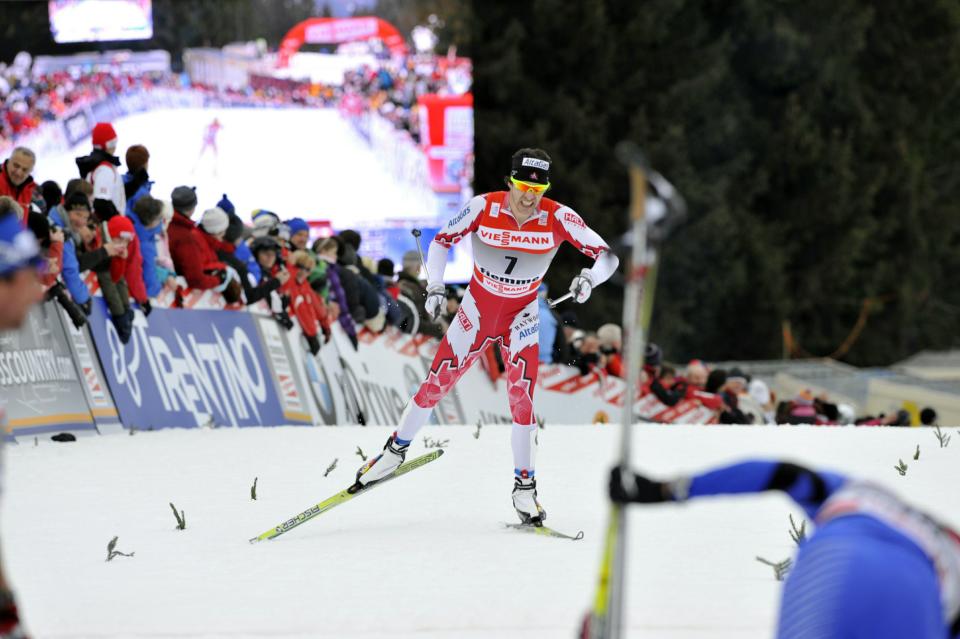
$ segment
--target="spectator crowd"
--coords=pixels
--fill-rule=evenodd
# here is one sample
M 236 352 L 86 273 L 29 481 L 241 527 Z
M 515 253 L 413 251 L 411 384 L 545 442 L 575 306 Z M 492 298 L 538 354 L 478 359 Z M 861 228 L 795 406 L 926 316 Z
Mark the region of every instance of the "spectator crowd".
M 396 129 L 406 131 L 415 143 L 420 143 L 420 121 L 417 98 L 426 94 L 449 95 L 460 95 L 469 90 L 471 82 L 471 71 L 469 61 L 462 58 L 437 56 L 432 54 L 418 54 L 397 59 L 386 60 L 377 68 L 365 66 L 345 74 L 342 90 L 341 105 L 348 113 L 356 113 L 364 109 L 378 114 L 393 124 Z
M 176 78 L 169 73 L 145 73 L 131 74 L 96 71 L 84 73 L 61 71 L 34 76 L 25 73 L 16 67 L 0 67 L 0 148 L 47 122 L 61 118 L 74 107 L 131 91 L 147 91 L 159 87 L 177 87 Z
M 362 236 L 352 229 L 311 242 L 309 224 L 301 218 L 285 219 L 266 208 L 253 211 L 251 225 L 244 224 L 227 194 L 201 194 L 188 185 L 176 187 L 166 199 L 152 193 L 149 149 L 136 143 L 127 147 L 121 162 L 117 135 L 111 124 L 100 122 L 93 128 L 89 153 L 76 159 L 77 175 L 62 184 L 51 179 L 38 184 L 33 177 L 39 159 L 29 147 L 16 147 L 0 167 L 0 216 L 12 215 L 35 235 L 47 264 L 42 280 L 46 298 L 60 303 L 77 327 L 83 326 L 92 311 L 91 282 L 101 293 L 120 341 L 129 341 L 137 307 L 148 321 L 154 301 L 166 290 L 173 306 L 181 305 L 187 291 L 216 291 L 230 309 L 260 304 L 288 331 L 298 323 L 307 349 L 315 355 L 330 338 L 332 323 L 338 322 L 355 348 L 361 329 L 376 334 L 392 327 L 402 332 L 441 336 L 457 313 L 464 289 L 448 286 L 446 305 L 438 321 L 427 316 L 423 302 L 426 296 L 418 251 L 405 253 L 398 270 L 390 259 L 375 261 L 361 256 Z M 720 423 L 737 424 L 784 423 L 817 424 L 909 425 L 911 416 L 903 411 L 890 415 L 854 417 L 852 408 L 806 391 L 780 403 L 766 384 L 736 369 L 711 368 L 697 359 L 680 369 L 664 361 L 659 348 L 651 343 L 646 350 L 640 390 L 641 396 L 653 395 L 666 408 L 686 402 L 711 409 Z M 558 313 L 549 307 L 545 285 L 540 291 L 540 362 L 575 366 L 583 376 L 624 377 L 621 328 L 607 323 L 595 331 L 583 331 L 573 310 Z M 219 201 L 200 212 L 200 197 Z M 929 409 L 921 415 L 925 423 L 937 420 Z
M 299 324 L 307 350 L 316 354 L 330 337 L 332 323 L 338 323 L 356 348 L 360 330 L 379 333 L 391 327 L 403 332 L 441 337 L 457 313 L 464 289 L 450 285 L 444 310 L 436 322 L 427 315 L 423 304 L 426 294 L 418 251 L 406 252 L 398 268 L 390 259 L 373 260 L 362 257 L 362 236 L 352 229 L 311 242 L 310 226 L 301 218 L 285 219 L 266 208 L 252 211 L 252 224 L 244 224 L 227 194 L 200 193 L 185 184 L 166 194 L 153 193 L 149 172 L 151 152 L 139 143 L 122 147 L 111 124 L 101 121 L 92 130 L 89 153 L 76 159 L 77 175 L 64 181 L 48 180 L 38 184 L 32 175 L 43 162 L 29 146 L 16 146 L 0 166 L 0 216 L 12 215 L 35 235 L 48 265 L 42 277 L 46 299 L 56 300 L 80 328 L 92 311 L 92 285 L 101 292 L 121 342 L 130 340 L 136 308 L 148 319 L 159 296 L 181 306 L 188 291 L 216 291 L 230 309 L 257 304 L 288 330 Z M 712 369 L 697 359 L 680 368 L 665 362 L 658 346 L 648 345 L 639 394 L 654 397 L 667 409 L 686 403 L 710 408 L 722 424 L 774 423 L 908 425 L 911 417 L 904 412 L 856 418 L 850 405 L 833 403 L 806 390 L 780 402 L 764 381 L 737 370 Z M 30 78 L 0 68 L 0 147 L 47 121 L 56 120 L 74 106 L 119 92 L 177 85 L 170 74 L 56 73 Z M 415 98 L 423 93 L 451 93 L 467 88 L 469 80 L 455 58 L 415 56 L 348 73 L 338 98 L 359 100 L 362 108 L 375 110 L 416 139 L 419 134 Z M 583 376 L 623 377 L 621 327 L 607 323 L 595 331 L 582 330 L 575 312 L 550 309 L 545 286 L 540 290 L 540 362 L 575 366 Z M 300 95 L 282 87 L 261 89 L 264 99 Z M 927 408 L 920 417 L 924 424 L 936 422 L 935 411 Z M 212 206 L 200 207 L 201 197 Z
M 78 175 L 63 184 L 50 180 L 37 184 L 32 176 L 39 159 L 31 149 L 17 146 L 0 167 L 0 214 L 13 214 L 35 234 L 49 264 L 44 277 L 48 299 L 58 299 L 77 326 L 82 326 L 91 312 L 90 282 L 95 282 L 106 302 L 112 322 L 122 342 L 130 339 L 135 307 L 149 319 L 153 301 L 165 289 L 174 294 L 174 306 L 181 304 L 186 290 L 212 290 L 220 293 L 229 308 L 264 303 L 280 324 L 290 330 L 297 321 L 310 351 L 316 353 L 330 336 L 330 324 L 338 321 L 355 346 L 359 327 L 381 333 L 387 326 L 439 335 L 443 328 L 426 318 L 422 309 L 423 284 L 419 279 L 420 264 L 416 252 L 405 257 L 399 275 L 389 259 L 376 263 L 360 257 L 361 235 L 351 229 L 310 243 L 310 227 L 302 218 L 283 219 L 271 210 L 259 209 L 252 214 L 252 225 L 244 224 L 227 194 L 216 194 L 219 201 L 200 212 L 200 196 L 192 186 L 178 186 L 163 200 L 154 196 L 149 175 L 150 151 L 142 145 L 127 146 L 122 162 L 118 154 L 119 141 L 111 123 L 97 123 L 92 132 L 90 153 L 77 158 Z

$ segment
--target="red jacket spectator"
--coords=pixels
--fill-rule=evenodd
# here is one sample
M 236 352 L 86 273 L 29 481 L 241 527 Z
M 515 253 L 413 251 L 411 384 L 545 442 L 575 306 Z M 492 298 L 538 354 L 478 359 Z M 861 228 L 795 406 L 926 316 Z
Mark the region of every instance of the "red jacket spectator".
M 19 203 L 24 212 L 23 225 L 27 225 L 27 215 L 30 209 L 30 205 L 36 185 L 31 175 L 35 162 L 35 157 L 32 151 L 23 147 L 17 147 L 11 154 L 9 159 L 5 161 L 0 169 L 0 196 L 9 196 Z
M 316 339 L 319 330 L 323 332 L 325 339 L 329 341 L 331 320 L 325 306 L 311 286 L 308 277 L 316 263 L 306 251 L 296 251 L 291 255 L 290 272 L 290 279 L 279 289 L 279 293 L 288 297 L 290 301 L 289 310 L 297 319 L 314 355 L 319 349 L 319 343 Z M 279 270 L 279 264 L 274 266 L 274 271 Z
M 607 374 L 616 377 L 621 378 L 625 378 L 623 367 L 622 358 L 620 352 L 614 352 L 606 355 L 606 365 L 605 369 Z
M 140 304 L 144 304 L 148 298 L 143 278 L 142 263 L 139 241 L 132 221 L 124 216 L 115 216 L 107 223 L 108 232 L 111 238 L 125 238 L 128 242 L 125 255 L 111 257 L 110 270 L 110 277 L 115 283 L 125 278 L 130 295 Z
M 225 266 L 218 258 L 205 239 L 205 234 L 188 218 L 176 210 L 167 230 L 170 253 L 177 273 L 185 278 L 190 287 L 204 290 L 218 287 L 223 282 L 222 277 L 213 272 L 225 273 Z

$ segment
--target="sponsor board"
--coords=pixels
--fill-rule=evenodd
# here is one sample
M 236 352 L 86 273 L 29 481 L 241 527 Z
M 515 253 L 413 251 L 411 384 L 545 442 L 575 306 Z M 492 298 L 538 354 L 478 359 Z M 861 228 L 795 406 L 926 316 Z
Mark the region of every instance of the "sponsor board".
M 110 319 L 103 298 L 95 298 L 89 324 L 110 389 L 124 425 L 128 427 L 145 428 L 212 426 L 273 426 L 288 423 L 251 314 L 243 312 L 207 310 L 154 309 L 148 321 L 137 311 L 132 338 L 127 344 L 122 344 Z
M 0 333 L 0 404 L 4 404 L 7 417 L 7 438 L 65 431 L 95 431 L 94 419 L 88 407 L 66 335 L 60 321 L 56 302 L 47 302 L 31 309 L 25 323 L 19 330 Z
M 285 339 L 279 323 L 272 317 L 257 316 L 255 320 L 276 386 L 279 390 L 279 397 L 285 418 L 289 424 L 312 424 L 313 420 L 306 401 L 306 394 L 299 376 L 294 371 L 297 362 L 294 358 L 295 347 L 299 345 L 300 330 L 297 326 L 286 334 L 289 339 Z
M 111 432 L 121 428 L 120 418 L 105 380 L 88 328 L 84 327 L 79 329 L 74 326 L 63 309 L 59 309 L 61 323 L 69 343 L 70 349 L 80 375 L 82 388 L 92 415 L 100 432 Z

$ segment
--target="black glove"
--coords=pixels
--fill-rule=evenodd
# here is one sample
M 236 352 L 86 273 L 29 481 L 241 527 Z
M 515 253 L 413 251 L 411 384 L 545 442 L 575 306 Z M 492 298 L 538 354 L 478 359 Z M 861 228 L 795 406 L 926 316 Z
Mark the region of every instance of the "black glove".
M 149 317 L 149 316 L 153 309 L 149 299 L 140 303 L 140 307 L 145 317 Z
M 321 345 L 319 339 L 315 336 L 304 336 L 308 344 L 311 355 L 315 355 L 321 351 Z
M 221 284 L 226 280 L 227 274 L 224 269 L 214 268 L 203 269 L 205 274 L 213 276 L 217 278 L 220 284 Z
M 653 481 L 641 475 L 628 470 L 624 471 L 618 466 L 612 469 L 609 482 L 609 495 L 612 501 L 619 504 L 632 503 L 658 503 L 671 500 L 672 496 L 668 487 L 661 482 Z
M 292 329 L 294 325 L 292 320 L 286 312 L 275 313 L 274 317 L 280 325 L 284 327 L 288 331 Z
M 88 298 L 86 302 L 78 305 L 85 315 L 88 316 L 92 313 L 92 298 Z
M 111 315 L 111 320 L 117 331 L 121 343 L 127 344 L 131 338 L 134 318 L 134 314 L 132 309 L 128 309 L 123 315 Z
M 26 639 L 27 636 L 20 624 L 19 615 L 14 596 L 10 591 L 2 591 L 0 594 L 0 639 Z
M 324 336 L 324 344 L 329 343 L 332 337 L 332 332 L 330 326 L 321 326 L 322 332 Z
M 79 329 L 87 323 L 86 315 L 82 312 L 80 308 L 69 296 L 60 282 L 56 282 L 46 293 L 46 297 L 47 301 L 55 299 L 66 312 L 70 318 L 74 326 Z
M 87 317 L 83 312 L 80 307 L 67 297 L 65 296 L 58 299 L 59 302 L 69 316 L 75 328 L 80 329 L 87 323 Z

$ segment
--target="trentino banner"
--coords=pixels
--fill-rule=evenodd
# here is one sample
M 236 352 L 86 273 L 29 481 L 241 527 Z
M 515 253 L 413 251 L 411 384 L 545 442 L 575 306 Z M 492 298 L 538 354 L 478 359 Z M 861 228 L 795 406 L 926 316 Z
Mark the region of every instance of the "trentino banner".
M 252 316 L 246 312 L 206 310 L 155 309 L 147 319 L 137 310 L 132 338 L 122 345 L 103 298 L 94 298 L 94 311 L 90 318 L 90 327 L 107 381 L 124 426 L 142 429 L 170 427 L 223 426 L 273 426 L 297 422 L 285 415 Z

